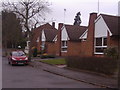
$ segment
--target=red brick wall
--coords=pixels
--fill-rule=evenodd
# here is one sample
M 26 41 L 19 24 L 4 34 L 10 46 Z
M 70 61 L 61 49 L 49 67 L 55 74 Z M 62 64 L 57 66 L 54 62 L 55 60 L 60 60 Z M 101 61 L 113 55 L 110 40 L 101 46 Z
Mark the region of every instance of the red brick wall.
M 37 43 L 37 48 L 39 52 L 41 49 L 41 41 L 40 41 L 38 42 Z
M 56 53 L 55 43 L 53 42 L 46 42 L 47 54 L 53 55 L 57 54 Z
M 119 42 L 120 44 L 118 36 L 111 36 L 111 38 L 109 33 L 108 31 L 107 43 L 108 47 L 119 47 Z
M 57 32 L 58 37 L 57 35 L 57 40 L 55 44 L 56 50 L 56 54 L 57 56 L 61 56 L 61 28 L 63 27 L 63 23 L 59 23 L 58 28 L 58 34 Z
M 79 40 L 78 42 L 72 41 L 68 41 L 68 49 L 67 50 L 68 56 L 79 56 L 81 52 L 81 42 Z
M 87 49 L 86 49 L 88 45 L 87 46 L 87 41 L 82 41 L 81 44 L 81 51 L 80 55 L 83 56 L 87 56 Z
M 61 56 L 68 56 L 68 53 L 66 52 L 61 52 Z
M 90 16 L 88 29 L 87 40 L 86 45 L 87 45 L 85 49 L 85 54 L 88 56 L 93 56 L 94 54 L 94 37 L 95 27 L 95 23 L 94 22 L 97 17 L 97 13 L 91 13 Z

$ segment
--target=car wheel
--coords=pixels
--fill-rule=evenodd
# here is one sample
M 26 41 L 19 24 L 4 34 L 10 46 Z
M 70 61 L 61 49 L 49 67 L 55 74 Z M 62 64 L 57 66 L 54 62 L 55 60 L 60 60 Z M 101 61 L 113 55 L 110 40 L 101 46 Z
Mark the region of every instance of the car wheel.
M 8 63 L 9 64 L 10 64 L 9 60 Z
M 10 63 L 13 67 L 14 64 L 11 62 Z

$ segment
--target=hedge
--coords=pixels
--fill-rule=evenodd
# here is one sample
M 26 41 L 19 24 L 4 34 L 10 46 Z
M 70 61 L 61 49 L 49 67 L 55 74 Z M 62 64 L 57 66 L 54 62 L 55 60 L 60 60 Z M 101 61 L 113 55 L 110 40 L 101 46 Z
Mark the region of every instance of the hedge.
M 95 72 L 102 73 L 110 75 L 114 74 L 114 73 L 117 69 L 117 60 L 111 59 L 113 58 L 101 57 L 87 57 L 73 56 L 68 56 L 70 57 L 66 57 L 66 63 L 68 67 L 75 68 L 79 69 L 92 71 Z

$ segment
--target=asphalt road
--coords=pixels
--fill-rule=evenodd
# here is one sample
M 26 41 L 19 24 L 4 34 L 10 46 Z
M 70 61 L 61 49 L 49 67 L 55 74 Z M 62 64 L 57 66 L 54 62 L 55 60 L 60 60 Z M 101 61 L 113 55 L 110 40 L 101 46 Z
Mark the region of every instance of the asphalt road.
M 35 68 L 28 65 L 29 66 L 14 66 L 8 65 L 7 58 L 3 57 L 5 58 L 2 58 L 2 88 L 99 88 L 99 87 L 89 84 L 77 81 L 70 79 L 60 76 L 44 71 L 41 69 Z

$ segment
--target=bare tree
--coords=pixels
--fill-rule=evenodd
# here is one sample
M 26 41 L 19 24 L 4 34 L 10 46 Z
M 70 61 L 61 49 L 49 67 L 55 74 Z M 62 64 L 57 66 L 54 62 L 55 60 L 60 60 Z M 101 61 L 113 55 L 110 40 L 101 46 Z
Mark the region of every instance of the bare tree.
M 36 27 L 36 25 L 41 21 L 39 20 L 44 19 L 45 13 L 48 12 L 49 14 L 50 10 L 49 7 L 50 5 L 47 1 L 43 0 L 21 0 L 17 2 L 11 2 L 3 3 L 2 5 L 5 10 L 11 11 L 15 13 L 21 21 L 22 26 L 25 31 L 26 31 L 28 36 L 28 40 L 31 41 L 31 30 Z M 30 43 L 29 50 L 29 57 L 31 57 L 31 51 L 30 48 L 31 50 L 31 45 Z

